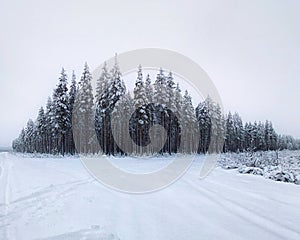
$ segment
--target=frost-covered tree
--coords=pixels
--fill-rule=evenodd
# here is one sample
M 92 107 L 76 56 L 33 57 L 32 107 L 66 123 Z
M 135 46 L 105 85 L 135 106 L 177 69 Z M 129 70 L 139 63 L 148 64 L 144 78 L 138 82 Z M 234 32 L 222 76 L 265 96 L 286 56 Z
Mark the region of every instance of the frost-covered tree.
M 135 83 L 134 94 L 134 107 L 136 111 L 134 113 L 133 118 L 131 123 L 134 127 L 131 132 L 131 134 L 134 139 L 135 143 L 139 146 L 144 146 L 150 140 L 146 139 L 148 130 L 149 130 L 150 124 L 150 114 L 147 107 L 149 102 L 148 103 L 148 99 L 146 95 L 145 87 L 143 79 L 142 69 L 141 65 L 139 65 L 137 74 L 137 78 Z M 140 154 L 144 154 L 143 153 L 139 151 Z M 143 148 L 139 148 L 140 151 Z
M 183 95 L 182 110 L 183 110 L 181 119 L 182 121 L 182 128 L 184 129 L 184 133 L 188 135 L 184 136 L 185 141 L 184 141 L 180 144 L 183 144 L 183 149 L 185 153 L 190 153 L 198 151 L 195 147 L 194 143 L 199 139 L 196 138 L 197 134 L 196 129 L 197 131 L 196 122 L 196 118 L 194 108 L 192 104 L 192 100 L 187 90 L 186 89 L 184 96 Z
M 92 77 L 88 66 L 86 62 L 84 68 L 80 82 L 80 86 L 77 95 L 74 106 L 76 115 L 73 115 L 74 120 L 76 120 L 72 122 L 77 124 L 73 126 L 74 130 L 77 151 L 81 153 L 88 153 L 93 152 L 93 146 L 91 141 L 92 139 L 94 128 L 94 111 L 93 107 L 94 103 L 91 81 Z M 74 110 L 73 113 L 74 114 Z
M 229 112 L 226 118 L 226 134 L 225 145 L 224 147 L 225 151 L 235 152 L 238 151 L 243 151 L 244 145 L 244 129 L 243 125 L 242 120 L 238 113 L 234 113 L 233 115 Z
M 166 123 L 168 133 L 167 138 L 167 146 L 166 146 L 168 153 L 177 152 L 179 146 L 179 142 L 178 140 L 180 133 L 180 126 L 179 128 L 180 120 L 180 114 L 177 108 L 175 96 L 176 95 L 175 84 L 172 72 L 169 72 L 166 83 L 166 96 L 168 112 L 169 112 L 168 116 L 168 120 Z
M 134 102 L 129 92 L 127 92 L 116 104 L 112 113 L 112 118 L 114 118 L 117 125 L 118 126 L 112 126 L 117 128 L 117 130 L 118 134 L 113 136 L 116 142 L 121 144 L 127 150 L 126 153 L 132 153 L 136 150 L 132 148 L 132 144 L 128 140 L 129 133 L 129 129 L 130 127 L 135 128 L 129 125 L 129 120 L 131 117 L 131 115 L 134 111 Z M 128 122 L 125 122 L 124 119 L 128 120 Z M 123 147 L 122 150 L 124 150 Z M 121 121 L 119 120 L 122 119 Z M 116 148 L 115 151 L 117 150 Z
M 55 124 L 54 105 L 52 100 L 49 96 L 48 99 L 46 106 L 45 119 L 46 117 L 46 153 L 56 153 L 55 150 L 54 140 L 55 128 L 54 129 Z
M 244 130 L 243 123 L 241 118 L 237 112 L 235 112 L 232 118 L 233 118 L 233 122 L 235 138 L 236 143 L 235 144 L 235 151 L 243 151 L 244 145 Z M 227 129 L 226 130 L 227 132 Z
M 59 79 L 59 82 L 56 89 L 54 90 L 53 97 L 53 109 L 54 121 L 55 137 L 57 149 L 60 154 L 64 154 L 66 151 L 66 135 L 70 125 L 70 115 L 68 98 L 67 77 L 65 70 L 62 67 L 61 75 Z
M 208 97 L 206 100 L 198 104 L 197 108 L 196 109 L 196 117 L 198 121 L 200 132 L 200 138 L 198 146 L 198 153 L 205 153 L 208 151 L 209 143 L 210 145 L 211 128 L 210 109 L 209 110 L 210 102 L 209 104 L 210 99 Z
M 34 123 L 32 119 L 29 119 L 27 123 L 27 125 L 25 129 L 25 151 L 31 153 L 35 152 L 34 151 L 34 137 L 35 127 Z
M 151 83 L 151 79 L 149 74 L 147 74 L 145 82 L 145 92 L 148 103 L 152 103 L 153 101 L 153 87 Z
M 271 122 L 267 120 L 265 123 L 265 139 L 266 149 L 264 150 L 276 150 L 278 146 L 277 141 L 278 141 L 278 137 L 273 127 L 272 122 Z
M 75 145 L 73 137 L 73 125 L 72 121 L 74 106 L 77 93 L 78 89 L 77 85 L 75 72 L 73 70 L 72 74 L 72 78 L 70 87 L 68 95 L 68 99 L 69 115 L 69 124 L 67 132 L 67 133 L 66 152 L 69 153 L 74 154 L 75 152 Z
M 125 94 L 126 90 L 116 58 L 113 68 L 109 71 L 105 63 L 100 77 L 97 81 L 95 110 L 91 82 L 91 74 L 87 64 L 85 64 L 83 73 L 77 87 L 75 75 L 73 71 L 69 92 L 67 85 L 67 76 L 65 70 L 61 71 L 58 84 L 53 93 L 52 98 L 49 97 L 45 108 L 40 108 L 36 121 L 29 120 L 26 127 L 22 129 L 18 137 L 12 143 L 14 151 L 27 152 L 35 152 L 57 154 L 73 153 L 77 152 L 86 153 L 98 151 L 96 141 L 98 140 L 105 154 L 123 154 L 120 144 L 130 153 L 142 153 L 139 149 L 147 149 L 150 153 L 155 148 L 132 148 L 132 143 L 128 139 L 128 133 L 136 144 L 144 147 L 150 144 L 149 131 L 152 126 L 158 124 L 162 126 L 168 135 L 165 140 L 161 129 L 154 131 L 154 136 L 157 146 L 163 146 L 160 152 L 176 153 L 180 147 L 182 153 L 210 153 L 224 151 L 238 152 L 243 151 L 251 152 L 258 151 L 285 149 L 295 150 L 300 148 L 300 140 L 296 140 L 292 136 L 278 135 L 273 127 L 272 122 L 248 122 L 244 125 L 238 113 L 228 114 L 225 120 L 220 107 L 209 96 L 194 109 L 191 96 L 186 90 L 183 97 L 179 84 L 175 87 L 174 78 L 171 72 L 166 76 L 163 69 L 159 70 L 153 88 L 149 74 L 143 79 L 142 67 L 139 66 L 132 99 L 129 93 Z M 75 136 L 77 149 L 75 150 L 73 135 Z M 129 121 L 127 122 L 117 120 L 124 118 Z M 96 129 L 97 140 L 94 133 Z M 115 123 L 112 127 L 111 120 Z
M 102 95 L 100 96 L 98 101 L 96 105 L 95 126 L 97 131 L 97 137 L 100 144 L 104 153 L 109 154 L 114 154 L 122 151 L 116 146 L 111 130 L 111 115 L 115 105 L 119 100 L 125 93 L 126 89 L 122 77 L 116 56 L 115 59 L 115 63 L 110 73 L 111 78 L 110 79 L 107 88 L 102 91 Z
M 159 72 L 157 75 L 154 85 L 154 94 L 153 99 L 154 99 L 156 104 L 162 105 L 162 109 L 163 108 L 165 107 L 167 102 L 166 95 L 166 77 L 162 68 L 160 68 Z
M 258 151 L 262 151 L 266 150 L 265 137 L 265 127 L 263 123 L 259 121 L 257 127 L 257 134 L 255 142 L 256 148 Z
M 166 118 L 167 112 L 168 112 L 166 107 L 168 101 L 166 97 L 166 77 L 162 68 L 161 67 L 154 83 L 154 89 L 153 100 L 155 104 L 153 105 L 154 109 L 153 124 L 158 124 L 164 127 L 166 127 Z M 158 130 L 154 133 L 156 141 L 163 142 L 163 136 L 161 131 Z M 162 152 L 166 151 L 163 147 Z
M 104 90 L 108 88 L 108 85 L 110 81 L 110 76 L 109 72 L 107 68 L 107 64 L 105 61 L 104 64 L 102 68 L 102 72 L 99 78 L 96 83 L 96 92 L 95 99 L 97 103 L 101 97 Z
M 36 123 L 37 139 L 37 152 L 43 153 L 46 152 L 46 118 L 45 114 L 44 109 L 42 106 L 39 111 Z
M 228 151 L 230 152 L 235 151 L 234 147 L 235 135 L 234 137 L 235 133 L 233 118 L 231 112 L 229 112 L 226 118 L 226 136 L 225 145 L 225 149 L 226 153 Z

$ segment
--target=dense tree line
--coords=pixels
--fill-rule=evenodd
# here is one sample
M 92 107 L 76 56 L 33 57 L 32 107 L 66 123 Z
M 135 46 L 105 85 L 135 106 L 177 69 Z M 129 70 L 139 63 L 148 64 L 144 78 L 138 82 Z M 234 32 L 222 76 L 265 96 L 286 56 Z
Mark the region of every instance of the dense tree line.
M 71 81 L 69 85 L 66 71 L 62 69 L 57 85 L 53 92 L 52 97 L 49 97 L 45 108 L 41 107 L 35 121 L 29 120 L 17 139 L 13 141 L 13 149 L 19 152 L 61 154 L 90 153 L 101 152 L 107 154 L 149 154 L 157 152 L 163 153 L 201 153 L 280 150 L 285 149 L 295 150 L 300 148 L 300 142 L 290 136 L 278 135 L 275 131 L 271 122 L 248 122 L 244 124 L 238 113 L 223 115 L 220 106 L 208 97 L 194 108 L 191 97 L 186 90 L 183 94 L 179 85 L 175 83 L 172 72 L 167 73 L 161 68 L 152 84 L 149 74 L 144 77 L 141 65 L 138 69 L 133 96 L 127 91 L 116 59 L 114 65 L 110 71 L 105 63 L 101 75 L 97 80 L 96 93 L 94 97 L 91 83 L 92 77 L 87 64 L 85 64 L 82 75 L 78 83 L 74 72 L 72 74 Z

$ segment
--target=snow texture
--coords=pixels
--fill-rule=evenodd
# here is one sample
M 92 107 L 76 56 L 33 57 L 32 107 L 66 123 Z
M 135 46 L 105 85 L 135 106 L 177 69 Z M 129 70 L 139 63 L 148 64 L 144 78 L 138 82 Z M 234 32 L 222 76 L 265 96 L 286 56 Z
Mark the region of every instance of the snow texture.
M 209 176 L 202 180 L 198 177 L 204 157 L 200 155 L 183 177 L 167 188 L 150 194 L 134 195 L 117 192 L 105 187 L 90 176 L 85 169 L 78 157 L 33 157 L 29 155 L 23 155 L 7 153 L 0 153 L 0 240 L 27 239 L 49 239 L 54 240 L 79 239 L 130 240 L 141 239 L 146 240 L 187 239 L 191 240 L 208 239 L 269 239 L 276 240 L 289 239 L 300 240 L 299 224 L 300 220 L 300 186 L 268 180 L 251 174 L 240 174 L 235 170 L 224 170 L 218 166 Z M 110 159 L 113 163 L 122 168 L 126 167 L 133 172 L 159 169 L 172 161 L 172 157 L 166 157 L 131 158 L 126 157 Z M 299 155 L 286 152 L 282 159 L 294 160 Z M 282 162 L 283 171 L 287 169 Z M 273 169 L 269 171 L 278 171 Z

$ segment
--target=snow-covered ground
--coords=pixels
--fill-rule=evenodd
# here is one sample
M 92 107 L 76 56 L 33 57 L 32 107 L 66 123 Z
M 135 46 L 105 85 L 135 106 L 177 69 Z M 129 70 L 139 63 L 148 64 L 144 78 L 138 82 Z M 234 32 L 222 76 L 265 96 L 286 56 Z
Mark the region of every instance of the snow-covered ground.
M 88 174 L 78 158 L 73 157 L 57 158 L 39 158 L 25 157 L 8 153 L 0 153 L 0 239 L 26 239 L 51 239 L 55 240 L 68 239 L 111 239 L 132 240 L 136 239 L 151 240 L 187 239 L 191 240 L 208 239 L 291 239 L 300 240 L 300 185 L 278 182 L 255 175 L 240 174 L 237 170 L 225 170 L 219 167 L 203 180 L 198 179 L 200 168 L 203 157 L 194 163 L 187 173 L 179 180 L 170 186 L 160 191 L 148 194 L 136 195 L 122 193 L 111 190 L 95 180 Z M 146 166 L 151 170 L 162 167 L 172 159 L 156 158 L 141 160 L 129 158 L 117 158 L 112 161 L 121 167 L 126 167 L 139 169 Z

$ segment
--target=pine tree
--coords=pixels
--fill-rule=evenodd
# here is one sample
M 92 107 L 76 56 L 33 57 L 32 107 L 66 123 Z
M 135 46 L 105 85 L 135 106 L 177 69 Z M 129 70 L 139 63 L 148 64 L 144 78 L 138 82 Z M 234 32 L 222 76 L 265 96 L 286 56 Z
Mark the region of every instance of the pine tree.
M 75 138 L 77 151 L 81 153 L 89 153 L 93 152 L 92 138 L 94 129 L 94 116 L 93 101 L 93 97 L 91 81 L 92 77 L 88 66 L 86 62 L 85 64 L 83 72 L 80 82 L 80 85 L 77 98 L 76 98 L 74 107 L 76 110 L 76 115 L 72 117 L 76 120 L 72 122 L 77 124 L 73 127 L 77 134 Z
M 60 154 L 64 154 L 66 151 L 66 134 L 70 124 L 70 116 L 68 100 L 68 99 L 67 76 L 65 71 L 62 67 L 61 75 L 59 79 L 59 82 L 56 89 L 55 89 L 53 94 L 54 114 L 54 121 L 56 145 Z
M 27 123 L 27 125 L 25 129 L 25 151 L 29 153 L 33 153 L 34 151 L 34 135 L 35 127 L 34 123 L 30 118 Z
M 231 152 L 235 151 L 234 147 L 235 135 L 235 131 L 234 126 L 233 117 L 231 113 L 232 112 L 229 112 L 226 119 L 226 132 L 225 149 L 226 153 L 227 151 Z
M 169 72 L 169 75 L 167 76 L 166 87 L 166 94 L 168 113 L 168 122 L 166 122 L 168 132 L 167 143 L 167 150 L 171 155 L 171 152 L 177 152 L 178 147 L 178 143 L 175 139 L 179 137 L 179 127 L 176 127 L 180 125 L 179 124 L 180 115 L 177 108 L 175 98 L 175 84 L 172 72 Z
M 110 79 L 110 75 L 107 68 L 107 63 L 105 62 L 102 68 L 102 72 L 99 78 L 96 83 L 96 93 L 95 98 L 97 103 L 98 102 L 103 93 L 104 90 L 108 88 L 109 83 Z
M 140 150 L 151 152 L 155 150 L 156 146 L 151 149 L 147 147 L 150 143 L 149 130 L 153 125 L 160 124 L 168 134 L 165 140 L 160 128 L 155 133 L 157 147 L 164 143 L 161 153 L 165 152 L 172 153 L 177 152 L 179 148 L 184 153 L 192 153 L 196 151 L 199 153 L 227 151 L 237 152 L 242 151 L 252 152 L 257 151 L 285 149 L 295 150 L 300 148 L 300 140 L 296 140 L 291 136 L 277 135 L 271 121 L 250 123 L 243 124 L 242 120 L 238 113 L 233 114 L 229 112 L 225 120 L 220 106 L 209 97 L 199 104 L 194 112 L 191 96 L 186 92 L 183 97 L 178 83 L 176 87 L 171 72 L 165 77 L 163 69 L 159 69 L 153 90 L 149 73 L 144 83 L 143 78 L 142 67 L 139 65 L 133 100 L 129 93 L 125 94 L 126 90 L 116 58 L 115 64 L 109 73 L 105 63 L 101 75 L 97 82 L 96 109 L 94 117 L 93 97 L 91 82 L 91 75 L 87 64 L 85 64 L 83 73 L 77 88 L 75 75 L 73 71 L 69 93 L 67 86 L 67 76 L 63 68 L 58 83 L 53 93 L 52 99 L 48 98 L 46 108 L 40 107 L 36 121 L 28 120 L 26 127 L 22 129 L 18 137 L 12 143 L 14 151 L 27 152 L 35 152 L 56 154 L 75 153 L 75 147 L 72 132 L 75 136 L 77 151 L 81 153 L 98 152 L 94 131 L 96 127 L 97 137 L 105 154 L 124 154 L 120 146 L 125 147 L 126 153 L 144 153 Z M 128 139 L 129 135 L 139 147 L 135 148 Z M 122 117 L 125 121 L 119 121 Z M 110 120 L 114 122 L 113 127 Z
M 156 82 L 155 80 L 154 87 L 154 100 L 157 105 L 161 105 L 163 109 L 165 107 L 167 102 L 166 99 L 166 78 L 164 74 L 164 72 L 162 68 L 160 68 L 159 72 L 157 75 Z
M 41 153 L 47 152 L 46 151 L 46 118 L 45 114 L 44 109 L 45 108 L 41 107 L 38 114 L 36 126 L 37 130 L 37 147 L 38 147 L 37 151 Z
M 153 101 L 153 87 L 151 83 L 150 75 L 148 73 L 145 81 L 145 92 L 147 100 L 148 103 L 152 103 Z
M 109 80 L 108 87 L 102 91 L 102 94 L 99 99 L 97 103 L 96 108 L 95 125 L 97 133 L 97 137 L 100 144 L 104 153 L 109 154 L 114 154 L 122 151 L 116 146 L 111 130 L 111 115 L 114 108 L 119 99 L 125 94 L 126 90 L 125 85 L 122 79 L 121 74 L 117 60 L 117 55 L 115 58 L 115 63 L 110 73 L 111 79 Z
M 236 143 L 235 144 L 235 151 L 239 151 L 237 152 L 243 151 L 244 145 L 244 132 L 243 123 L 241 118 L 237 112 L 235 112 L 232 118 L 233 118 L 233 122 L 235 138 Z
M 196 119 L 194 108 L 192 104 L 191 96 L 189 94 L 187 90 L 186 89 L 183 99 L 183 103 L 182 110 L 183 108 L 182 122 L 183 120 L 182 126 L 185 130 L 186 136 L 182 136 L 185 141 L 184 140 L 182 144 L 184 144 L 183 148 L 185 153 L 191 153 L 196 151 L 196 149 L 194 149 L 194 144 L 192 144 L 198 140 L 196 137 L 197 132 Z
M 259 122 L 257 126 L 257 133 L 256 148 L 258 151 L 262 151 L 266 150 L 265 138 L 264 136 L 265 132 L 265 128 L 263 123 L 259 121 Z
M 133 113 L 134 109 L 134 102 L 129 93 L 128 91 L 116 104 L 114 109 L 112 113 L 112 121 L 116 123 L 113 127 L 117 128 L 113 131 L 118 133 L 114 136 L 115 141 L 121 145 L 118 145 L 125 153 L 132 154 L 134 150 L 132 147 L 133 146 L 130 141 L 128 141 L 129 136 L 130 138 L 129 132 L 130 132 L 129 128 L 133 126 L 130 126 L 130 122 L 131 114 Z M 119 120 L 122 119 L 121 121 Z
M 69 114 L 69 118 L 68 122 L 69 122 L 67 133 L 67 141 L 66 152 L 69 153 L 74 154 L 75 152 L 75 145 L 73 135 L 73 118 L 72 120 L 73 114 L 74 106 L 77 93 L 78 89 L 76 81 L 76 76 L 74 70 L 72 73 L 72 79 L 70 89 L 68 95 L 68 102 Z
M 132 136 L 133 136 L 138 147 L 139 146 L 145 146 L 149 141 L 150 140 L 146 139 L 148 130 L 149 130 L 150 124 L 150 114 L 147 109 L 148 101 L 145 91 L 145 88 L 143 80 L 142 68 L 140 64 L 138 68 L 137 78 L 135 83 L 134 94 L 134 106 L 136 110 L 134 114 L 134 118 L 132 122 L 133 123 L 135 127 L 135 131 L 132 132 Z M 142 149 L 141 147 L 136 150 L 141 154 L 143 154 Z
M 198 146 L 198 153 L 206 153 L 208 150 L 210 142 L 211 132 L 211 122 L 209 110 L 210 100 L 210 98 L 206 98 L 204 102 L 199 103 L 196 109 L 196 117 L 198 121 L 200 132 L 200 138 Z
M 174 145 L 176 150 L 174 151 L 176 152 L 180 149 L 181 141 L 182 123 L 183 125 L 182 119 L 184 115 L 183 112 L 183 99 L 180 87 L 178 82 L 174 91 L 174 101 L 176 112 L 175 114 L 177 119 L 175 120 L 178 122 L 177 126 L 173 128 L 175 132 L 174 137 Z M 198 142 L 195 142 L 195 143 L 197 147 Z
M 163 126 L 166 130 L 166 118 L 167 112 L 168 112 L 166 107 L 168 102 L 166 98 L 166 78 L 164 74 L 164 72 L 162 68 L 160 68 L 159 72 L 157 75 L 154 85 L 154 89 L 153 102 L 155 103 L 153 106 L 153 124 L 157 124 Z M 161 131 L 157 129 L 154 134 L 155 138 L 158 143 L 163 143 L 164 141 L 164 137 Z M 165 152 L 165 146 L 161 149 L 161 153 Z
M 46 123 L 46 153 L 55 153 L 54 139 L 54 135 L 55 129 L 54 130 L 55 121 L 54 123 L 55 118 L 54 111 L 54 105 L 52 99 L 49 97 L 47 102 L 45 115 Z

